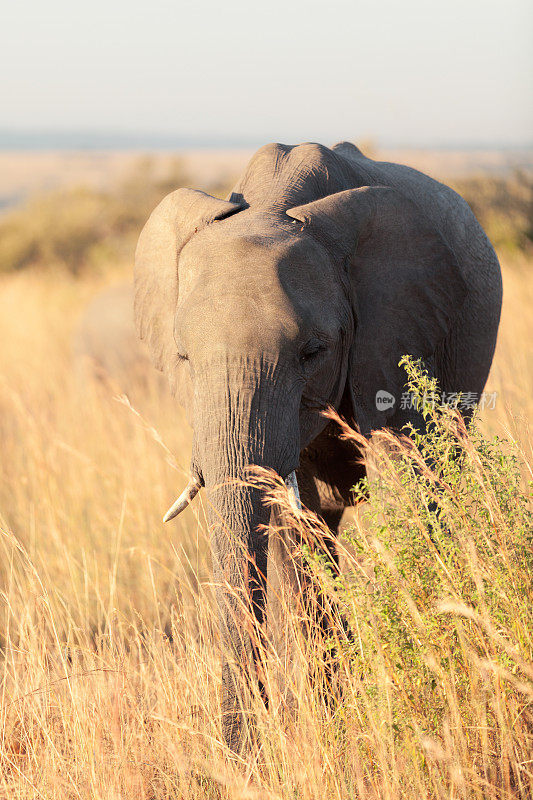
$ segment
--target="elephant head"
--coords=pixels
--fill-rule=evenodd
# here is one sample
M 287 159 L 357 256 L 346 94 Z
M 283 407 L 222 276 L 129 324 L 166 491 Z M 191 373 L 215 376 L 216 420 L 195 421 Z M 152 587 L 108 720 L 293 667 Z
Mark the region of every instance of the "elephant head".
M 338 408 L 344 394 L 352 404 L 353 419 L 365 434 L 386 424 L 389 412 L 376 409 L 375 392 L 381 388 L 397 396 L 403 384 L 398 362 L 404 352 L 428 358 L 448 330 L 449 322 L 465 295 L 452 252 L 416 206 L 393 189 L 377 186 L 340 191 L 297 205 L 247 203 L 237 194 L 234 202 L 219 200 L 197 191 L 181 189 L 167 196 L 152 214 L 141 235 L 135 258 L 135 313 L 138 332 L 149 345 L 154 363 L 165 373 L 187 411 L 194 430 L 191 484 L 170 513 L 173 517 L 203 484 L 208 493 L 223 642 L 226 648 L 222 701 L 227 742 L 237 750 L 242 732 L 236 674 L 254 671 L 254 646 L 242 609 L 250 608 L 260 624 L 264 615 L 267 544 L 264 529 L 270 518 L 259 491 L 243 480 L 250 464 L 270 468 L 286 479 L 298 468 L 300 453 L 326 426 L 320 411 L 328 405 Z

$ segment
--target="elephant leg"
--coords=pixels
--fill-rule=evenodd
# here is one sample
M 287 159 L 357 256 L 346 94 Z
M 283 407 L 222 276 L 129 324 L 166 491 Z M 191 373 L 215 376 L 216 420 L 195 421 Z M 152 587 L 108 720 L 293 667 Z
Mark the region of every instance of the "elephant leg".
M 325 689 L 327 702 L 335 694 L 334 687 L 336 683 L 337 665 L 337 653 L 328 640 L 338 622 L 338 614 L 330 598 L 326 597 L 317 586 L 313 591 L 308 610 L 308 615 L 314 622 L 315 640 L 314 645 L 317 649 L 318 657 L 315 661 L 318 675 L 314 676 L 323 683 Z M 319 512 L 319 516 L 323 519 L 331 534 L 331 538 L 324 543 L 331 572 L 335 575 L 339 573 L 339 559 L 336 544 L 340 524 L 344 509 L 336 509 Z M 347 624 L 342 620 L 343 629 Z
M 330 604 L 313 584 L 310 574 L 302 559 L 300 534 L 284 525 L 282 512 L 276 508 L 272 513 L 269 539 L 267 577 L 268 575 L 267 628 L 273 663 L 274 685 L 270 691 L 270 703 L 275 708 L 287 709 L 293 714 L 302 682 L 309 673 L 309 665 L 306 650 L 319 646 L 331 630 L 332 618 Z M 323 510 L 319 508 L 317 512 L 329 529 L 331 537 L 323 542 L 328 552 L 328 557 L 335 572 L 338 568 L 338 559 L 334 542 L 344 509 L 342 508 Z M 299 476 L 304 506 L 314 506 L 319 497 L 316 491 L 310 492 L 306 476 Z M 326 664 L 327 678 L 331 677 L 333 669 L 330 656 L 325 654 L 318 661 Z
M 326 544 L 331 562 L 335 567 L 335 571 L 338 571 L 339 565 L 339 559 L 336 547 L 335 546 L 335 542 L 339 533 L 339 527 L 344 511 L 344 507 L 332 510 L 318 511 L 318 514 L 327 526 L 331 535 L 331 539 Z
M 275 682 L 282 702 L 292 706 L 299 682 L 309 671 L 304 649 L 315 646 L 317 637 L 324 641 L 330 633 L 336 616 L 329 600 L 318 591 L 302 561 L 298 532 L 286 528 L 278 509 L 271 518 L 271 531 L 269 536 L 267 577 L 268 591 L 267 630 L 278 668 L 275 672 L 280 676 Z M 335 542 L 344 508 L 352 503 L 352 488 L 366 472 L 360 462 L 360 455 L 352 443 L 342 441 L 336 434 L 338 428 L 332 423 L 301 456 L 297 476 L 302 504 L 321 518 L 329 530 L 330 536 L 323 539 L 319 546 L 326 546 L 330 566 L 334 572 L 339 568 Z M 324 648 L 324 657 L 317 660 L 328 665 L 328 678 L 333 672 L 334 654 Z M 296 626 L 298 614 L 304 625 Z
M 298 533 L 285 525 L 282 512 L 276 506 L 272 512 L 268 549 L 267 576 L 267 636 L 270 648 L 272 671 L 272 681 L 269 694 L 270 706 L 275 710 L 285 710 L 294 711 L 299 688 L 305 673 L 303 654 L 299 642 L 301 630 L 301 622 L 305 615 L 305 598 L 308 588 L 309 578 L 305 570 L 300 553 L 300 544 Z

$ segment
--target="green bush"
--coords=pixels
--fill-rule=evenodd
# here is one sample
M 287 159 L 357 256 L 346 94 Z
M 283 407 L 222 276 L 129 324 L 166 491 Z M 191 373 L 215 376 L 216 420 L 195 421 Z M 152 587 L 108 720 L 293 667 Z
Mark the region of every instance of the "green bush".
M 370 444 L 352 434 L 373 460 L 375 479 L 361 481 L 355 491 L 368 500 L 357 523 L 346 528 L 344 542 L 350 555 L 347 570 L 333 575 L 326 556 L 307 554 L 323 592 L 337 605 L 345 622 L 332 633 L 331 648 L 355 689 L 343 698 L 355 697 L 360 730 L 380 731 L 380 735 L 408 759 L 417 758 L 423 772 L 433 758 L 442 761 L 443 786 L 460 779 L 473 789 L 471 796 L 494 796 L 482 786 L 509 787 L 525 798 L 533 782 L 527 763 L 533 751 L 533 515 L 521 472 L 521 459 L 508 442 L 483 437 L 474 421 L 468 431 L 455 411 L 437 404 L 437 386 L 417 362 L 404 358 L 409 384 L 429 427 L 425 435 L 409 427 L 401 441 L 384 431 Z M 360 746 L 370 765 L 380 760 L 371 735 L 361 738 Z M 356 712 L 341 700 L 337 714 L 346 721 Z

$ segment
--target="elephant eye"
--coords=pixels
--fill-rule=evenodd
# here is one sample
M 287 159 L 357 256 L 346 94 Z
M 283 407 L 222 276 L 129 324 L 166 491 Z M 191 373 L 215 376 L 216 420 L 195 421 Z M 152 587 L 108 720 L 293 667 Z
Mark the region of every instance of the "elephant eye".
M 310 362 L 326 349 L 325 343 L 317 339 L 313 339 L 306 344 L 300 353 L 300 362 L 305 363 Z

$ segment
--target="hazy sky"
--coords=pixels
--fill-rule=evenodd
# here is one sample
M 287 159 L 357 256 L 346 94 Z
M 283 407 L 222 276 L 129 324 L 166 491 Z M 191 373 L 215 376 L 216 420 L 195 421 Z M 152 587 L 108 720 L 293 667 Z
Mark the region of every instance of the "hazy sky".
M 3 94 L 0 104 L 0 128 L 81 129 L 168 133 L 212 139 L 268 141 L 333 140 L 374 137 L 382 144 L 533 143 L 533 5 L 530 0 L 286 0 L 200 0 L 196 2 L 120 0 L 39 0 L 13 0 L 3 9 L 0 36 Z

